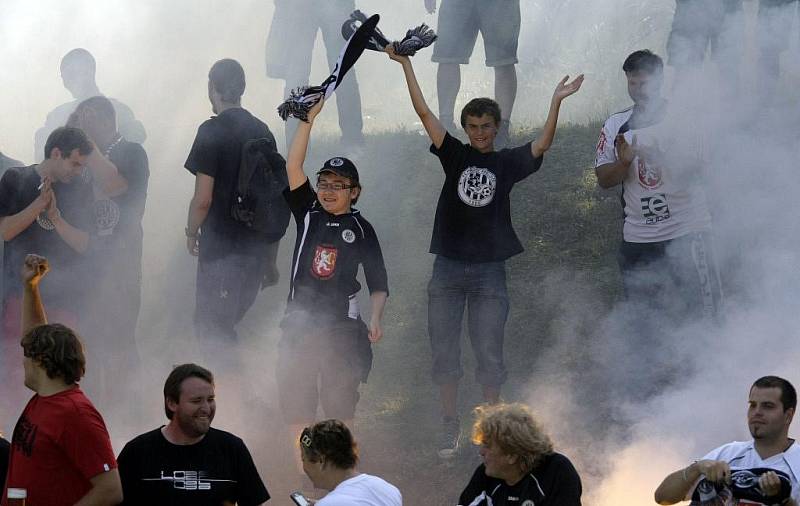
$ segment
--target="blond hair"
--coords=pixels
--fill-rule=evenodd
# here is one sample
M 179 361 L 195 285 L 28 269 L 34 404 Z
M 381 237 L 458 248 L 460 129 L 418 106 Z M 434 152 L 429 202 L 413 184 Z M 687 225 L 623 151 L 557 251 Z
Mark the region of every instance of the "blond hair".
M 527 406 L 521 403 L 501 404 L 480 406 L 475 409 L 476 420 L 473 425 L 472 434 L 472 441 L 478 445 L 487 445 L 495 442 L 505 454 L 517 456 L 517 461 L 522 471 L 527 472 L 536 468 L 545 457 L 553 453 L 553 446 L 549 437 L 544 431 Z

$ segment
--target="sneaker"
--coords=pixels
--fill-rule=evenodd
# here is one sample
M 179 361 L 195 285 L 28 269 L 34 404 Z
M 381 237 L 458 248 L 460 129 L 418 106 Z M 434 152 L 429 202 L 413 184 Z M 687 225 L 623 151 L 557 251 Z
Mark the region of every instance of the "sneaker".
M 460 419 L 446 416 L 442 421 L 442 430 L 437 452 L 439 457 L 443 459 L 450 459 L 456 456 L 460 444 L 461 434 Z

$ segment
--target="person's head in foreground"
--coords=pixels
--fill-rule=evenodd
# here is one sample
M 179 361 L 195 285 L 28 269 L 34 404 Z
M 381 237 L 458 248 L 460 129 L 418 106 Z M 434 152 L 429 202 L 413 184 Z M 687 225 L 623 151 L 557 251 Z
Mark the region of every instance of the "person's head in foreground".
M 303 470 L 317 489 L 331 490 L 344 480 L 352 476 L 359 459 L 357 445 L 350 431 L 344 423 L 338 420 L 332 419 L 319 422 L 303 430 L 300 437 L 300 447 Z
M 489 98 L 476 98 L 469 101 L 461 111 L 460 124 L 467 134 L 470 144 L 473 148 L 482 153 L 492 152 L 494 149 L 494 143 L 501 121 L 501 111 L 497 102 Z
M 503 480 L 509 484 L 514 484 L 537 467 L 544 458 L 553 453 L 553 445 L 548 435 L 543 430 L 528 407 L 520 403 L 502 404 L 480 406 L 475 409 L 476 417 L 472 431 L 472 442 L 480 447 L 479 452 L 482 458 L 487 476 Z
M 40 392 L 47 383 L 62 382 L 66 386 L 76 385 L 85 373 L 86 362 L 83 345 L 75 332 L 66 326 L 59 324 L 45 324 L 34 327 L 25 334 L 21 341 L 24 358 L 24 382 L 27 387 L 36 392 Z
M 629 95 L 636 105 L 645 106 L 660 97 L 663 80 L 663 61 L 659 56 L 647 49 L 632 52 L 623 63 L 623 70 L 626 76 Z
M 797 405 L 797 396 L 796 391 L 792 384 L 785 379 L 775 376 L 765 376 L 755 381 L 751 387 L 749 395 L 747 418 L 749 430 L 754 440 L 769 440 L 787 437 L 789 428 Z
M 64 87 L 77 99 L 82 99 L 93 93 L 97 92 L 95 79 L 96 69 L 96 61 L 90 52 L 83 48 L 76 48 L 69 51 L 62 59 L 60 65 L 60 72 Z
M 165 413 L 169 421 L 168 430 L 173 438 L 186 443 L 198 442 L 209 430 L 216 411 L 214 377 L 210 371 L 198 365 L 190 363 L 177 366 L 172 370 L 165 383 L 164 390 Z
M 324 210 L 335 215 L 345 214 L 351 211 L 351 206 L 357 203 L 361 190 L 357 168 L 349 159 L 342 157 L 335 157 L 326 161 L 323 166 L 317 173 L 317 191 L 318 199 Z

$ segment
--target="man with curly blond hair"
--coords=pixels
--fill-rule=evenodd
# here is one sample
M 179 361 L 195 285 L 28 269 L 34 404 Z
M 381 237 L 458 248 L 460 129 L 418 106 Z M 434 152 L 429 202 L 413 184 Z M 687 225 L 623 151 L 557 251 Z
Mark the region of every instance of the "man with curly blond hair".
M 531 506 L 579 506 L 582 489 L 580 477 L 568 458 L 554 451 L 550 438 L 543 430 L 528 407 L 520 403 L 502 404 L 476 407 L 472 435 L 473 444 L 480 445 L 479 452 L 483 461 L 460 496 L 458 506 L 503 506 L 508 505 Z

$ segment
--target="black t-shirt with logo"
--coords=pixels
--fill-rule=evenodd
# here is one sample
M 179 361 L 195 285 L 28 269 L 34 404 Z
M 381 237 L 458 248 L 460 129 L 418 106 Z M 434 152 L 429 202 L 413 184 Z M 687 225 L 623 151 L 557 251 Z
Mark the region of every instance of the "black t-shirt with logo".
M 485 472 L 485 465 L 481 464 L 476 470 L 460 497 L 458 506 L 581 506 L 582 487 L 579 475 L 569 460 L 561 454 L 555 453 L 546 457 L 535 470 L 524 476 L 516 485 L 510 486 L 500 479 L 488 477 Z
M 205 121 L 199 128 L 191 150 L 185 163 L 185 168 L 195 175 L 199 172 L 214 178 L 214 184 L 211 207 L 201 229 L 199 261 L 208 261 L 220 258 L 232 253 L 258 255 L 263 254 L 267 246 L 266 240 L 261 234 L 249 230 L 234 220 L 231 215 L 231 206 L 236 188 L 243 144 L 248 140 L 259 138 L 274 138 L 267 125 L 242 108 L 225 109 L 220 114 Z
M 531 151 L 531 143 L 515 148 L 488 153 L 481 153 L 470 146 L 460 142 L 447 133 L 439 150 L 433 144 L 429 150 L 439 158 L 446 176 L 438 201 L 430 249 L 430 253 L 439 254 L 452 259 L 471 262 L 488 262 L 505 260 L 524 250 L 512 227 L 509 195 L 513 185 L 538 170 L 542 162 L 542 157 L 534 158 Z
M 338 319 L 346 317 L 357 318 L 351 302 L 362 287 L 356 278 L 360 264 L 362 265 L 370 294 L 377 291 L 388 292 L 388 281 L 381 248 L 374 230 L 370 223 L 355 209 L 343 215 L 333 215 L 323 209 L 307 179 L 304 184 L 287 194 L 287 201 L 297 223 L 297 237 L 293 255 L 292 272 L 287 311 L 304 310 L 319 315 L 328 315 Z
M 132 143 L 122 139 L 110 149 L 109 158 L 129 185 L 123 194 L 115 197 L 95 199 L 94 205 L 96 244 L 96 252 L 103 256 L 103 264 L 115 264 L 125 268 L 116 270 L 119 275 L 130 274 L 139 277 L 141 261 L 143 232 L 141 224 L 145 209 L 149 176 L 149 167 L 147 154 L 140 144 Z
M 159 428 L 141 435 L 126 444 L 117 459 L 123 489 L 124 505 L 142 506 L 147 505 L 174 506 L 184 505 L 203 506 L 220 506 L 226 501 L 243 506 L 257 505 L 267 501 L 270 497 L 247 448 L 241 439 L 227 432 L 211 428 L 200 442 L 190 445 L 175 445 L 166 440 Z
M 84 257 L 73 249 L 61 238 L 43 213 L 37 220 L 5 245 L 3 267 L 4 298 L 21 293 L 20 271 L 26 255 L 32 253 L 45 256 L 52 268 L 41 287 L 42 296 L 45 303 L 64 309 L 78 311 L 77 303 L 83 291 L 83 284 L 86 280 Z M 41 179 L 34 166 L 12 168 L 6 171 L 0 180 L 0 217 L 12 216 L 23 210 L 39 196 Z M 90 234 L 93 227 L 91 204 L 93 197 L 91 185 L 82 177 L 77 176 L 69 183 L 54 182 L 52 186 L 61 215 L 69 224 Z

